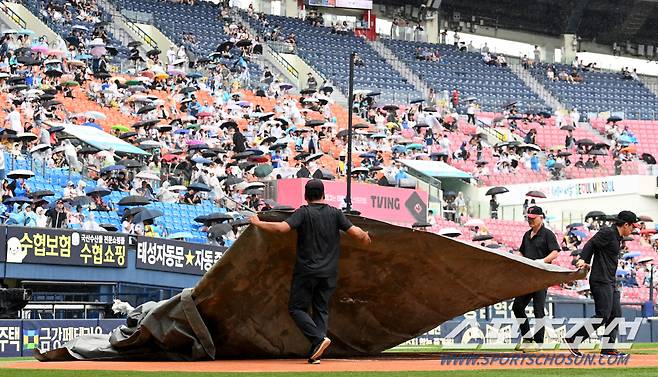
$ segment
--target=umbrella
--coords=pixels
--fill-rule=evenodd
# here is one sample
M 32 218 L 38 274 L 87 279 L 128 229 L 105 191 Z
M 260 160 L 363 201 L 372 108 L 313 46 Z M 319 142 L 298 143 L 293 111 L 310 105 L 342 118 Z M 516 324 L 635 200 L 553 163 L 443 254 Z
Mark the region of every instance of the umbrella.
M 132 48 L 136 48 L 142 45 L 142 42 L 138 41 L 133 41 L 129 43 L 128 42 L 127 47 Z
M 546 198 L 546 196 L 543 192 L 535 190 L 525 193 L 527 194 L 525 195 L 529 197 L 540 198 Z
M 567 224 L 567 228 L 573 228 L 582 227 L 583 225 L 583 223 L 573 223 L 568 225 Z
M 594 219 L 598 218 L 602 218 L 606 217 L 606 214 L 604 212 L 595 210 L 596 211 L 591 211 L 586 214 L 585 219 L 590 218 L 594 218 Z
M 31 148 L 29 151 L 31 153 L 39 152 L 47 150 L 51 148 L 51 146 L 47 144 L 40 144 Z
M 591 140 L 586 138 L 585 138 L 577 141 L 576 144 L 580 146 L 580 145 L 585 146 L 592 146 L 596 144 Z
M 305 123 L 305 127 L 314 127 L 321 126 L 325 124 L 325 122 L 320 120 L 310 120 Z
M 120 139 L 124 139 L 132 137 L 137 136 L 137 134 L 138 133 L 130 131 L 132 132 L 127 132 L 123 133 L 120 135 L 119 136 Z
M 159 119 L 153 119 L 151 120 L 146 120 L 137 122 L 132 125 L 133 128 L 136 128 L 153 126 L 159 123 Z
M 53 196 L 55 195 L 53 191 L 49 190 L 38 190 L 40 191 L 35 191 L 30 194 L 29 196 L 32 198 L 40 198 L 48 196 Z
M 86 195 L 90 196 L 95 195 L 97 195 L 101 197 L 111 194 L 110 190 L 103 187 L 97 186 L 86 191 Z
M 150 171 L 144 171 L 140 172 L 134 177 L 142 179 L 151 180 L 160 181 L 160 177 L 157 174 Z
M 464 225 L 464 226 L 468 227 L 483 226 L 485 222 L 480 219 L 477 219 L 473 218 L 471 219 L 469 219 Z
M 388 111 L 396 111 L 400 108 L 399 107 L 395 105 L 390 104 L 382 107 L 383 110 Z
M 131 129 L 126 126 L 120 124 L 116 124 L 112 126 L 111 127 L 112 130 L 116 130 L 123 133 L 131 131 L 129 130 Z
M 211 239 L 217 239 L 225 235 L 231 231 L 232 231 L 232 227 L 231 224 L 225 223 L 221 223 L 223 224 L 218 224 L 213 226 L 208 229 L 208 237 Z
M 477 235 L 471 239 L 473 240 L 471 241 L 484 241 L 489 240 L 495 238 L 491 235 L 487 234 L 483 235 Z
M 633 251 L 623 254 L 623 259 L 629 259 L 638 257 L 642 254 L 641 253 L 640 251 Z
M 638 217 L 640 221 L 649 222 L 653 222 L 653 219 L 649 216 L 645 215 L 641 215 Z
M 254 170 L 254 174 L 256 177 L 263 178 L 267 176 L 272 173 L 273 169 L 272 165 L 270 164 L 264 164 L 257 166 Z
M 192 161 L 199 164 L 210 164 L 212 161 L 206 158 L 200 157 L 197 156 L 197 157 L 192 158 L 191 161 Z
M 131 195 L 133 196 L 127 196 L 118 201 L 118 205 L 123 206 L 141 206 L 150 204 L 150 200 L 145 197 L 141 196 Z
M 65 199 L 65 201 L 69 202 L 72 206 L 87 206 L 91 203 L 91 199 L 87 196 L 77 196 L 69 199 Z
M 575 129 L 572 125 L 564 125 L 560 127 L 561 130 L 572 131 Z
M 312 161 L 314 161 L 320 158 L 325 154 L 321 153 L 316 153 L 309 156 L 305 159 L 305 162 L 308 163 Z
M 607 154 L 606 152 L 599 149 L 593 149 L 587 152 L 588 155 L 601 156 L 606 156 Z
M 8 198 L 3 201 L 3 204 L 8 205 L 12 204 L 16 204 L 33 203 L 32 199 L 29 198 L 24 196 L 19 196 L 21 197 L 12 197 Z
M 336 178 L 335 177 L 332 173 L 332 172 L 327 169 L 322 168 L 318 168 L 313 174 L 313 178 L 324 180 L 333 180 Z
M 156 218 L 165 215 L 162 211 L 154 209 L 146 208 L 135 215 L 132 221 L 134 223 L 138 223 L 146 221 L 155 219 Z
M 558 155 L 560 157 L 567 157 L 572 155 L 572 153 L 571 152 L 563 151 L 564 152 L 559 152 Z
M 157 109 L 157 107 L 151 105 L 147 105 L 140 108 L 137 112 L 137 114 L 142 115 L 140 114 L 145 114 L 149 112 Z
M 654 258 L 652 257 L 645 257 L 638 259 L 637 262 L 640 263 L 646 263 L 654 260 Z
M 623 120 L 621 117 L 614 115 L 607 118 L 607 122 L 617 122 Z
M 207 185 L 199 182 L 195 182 L 188 186 L 188 189 L 191 190 L 201 191 L 210 192 L 212 189 Z
M 23 169 L 16 169 L 18 170 L 13 170 L 8 173 L 6 177 L 13 179 L 17 179 L 21 178 L 26 179 L 33 177 L 35 175 L 32 171 Z
M 104 120 L 107 118 L 106 115 L 100 112 L 96 111 L 88 111 L 83 114 L 88 118 L 96 119 L 100 120 Z
M 449 227 L 448 228 L 444 228 L 439 230 L 438 234 L 443 236 L 450 237 L 458 237 L 462 235 L 461 231 L 455 228 Z
M 506 193 L 510 191 L 505 187 L 502 187 L 498 186 L 496 187 L 490 188 L 486 193 L 486 195 L 496 195 Z
M 643 153 L 641 157 L 642 160 L 646 163 L 650 165 L 654 165 L 656 164 L 656 160 L 651 154 L 647 153 Z
M 99 226 L 109 232 L 116 232 L 118 229 L 119 228 L 115 225 L 108 223 L 100 223 Z
M 100 169 L 100 173 L 103 174 L 114 171 L 125 170 L 126 168 L 126 166 L 122 165 L 109 165 L 111 166 L 104 167 Z
M 519 102 L 516 100 L 509 100 L 503 104 L 504 109 L 505 108 L 508 108 L 513 106 L 517 104 Z
M 118 165 L 122 165 L 129 169 L 139 168 L 143 166 L 144 164 L 136 160 L 124 159 L 123 160 L 119 160 L 117 163 Z

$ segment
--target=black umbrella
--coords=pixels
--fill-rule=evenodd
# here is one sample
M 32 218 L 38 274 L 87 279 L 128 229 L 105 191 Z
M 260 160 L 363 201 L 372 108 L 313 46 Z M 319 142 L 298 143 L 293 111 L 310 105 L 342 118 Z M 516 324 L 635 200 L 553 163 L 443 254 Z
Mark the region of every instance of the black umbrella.
M 305 126 L 308 127 L 314 127 L 321 126 L 325 124 L 325 122 L 320 120 L 308 120 L 310 121 L 306 121 Z
M 14 85 L 7 88 L 10 91 L 18 91 L 28 89 L 28 86 L 24 84 L 20 84 L 18 85 Z
M 324 180 L 333 180 L 336 178 L 335 177 L 330 170 L 322 168 L 318 168 L 313 174 L 313 178 Z
M 97 72 L 99 73 L 94 73 L 94 77 L 102 79 L 106 78 L 110 78 L 112 75 L 106 72 Z
M 567 151 L 562 151 L 564 152 L 559 152 L 557 155 L 560 157 L 567 157 L 572 155 L 572 153 Z
M 57 100 L 50 100 L 43 103 L 44 108 L 45 107 L 49 107 L 59 105 L 61 104 L 61 102 Z
M 430 223 L 426 222 L 416 222 L 412 224 L 412 228 L 425 228 L 433 226 Z
M 647 153 L 643 153 L 641 157 L 642 160 L 646 163 L 650 165 L 654 165 L 656 164 L 656 160 L 651 154 Z
M 123 133 L 118 137 L 121 139 L 126 139 L 132 137 L 137 136 L 137 133 L 132 131 L 131 132 L 127 132 Z
M 142 211 L 146 209 L 145 207 L 131 207 L 133 208 L 129 208 L 125 209 L 122 215 L 122 220 L 125 220 L 127 216 L 133 216 Z
M 212 190 L 208 185 L 199 182 L 195 182 L 188 186 L 189 191 L 190 190 L 203 191 L 208 192 Z
M 149 57 L 153 57 L 158 55 L 162 52 L 158 49 L 154 49 L 149 51 L 145 54 Z
M 344 130 L 346 129 L 340 131 L 335 135 L 340 138 L 345 137 L 349 136 L 348 135 L 348 130 Z
M 7 205 L 16 204 L 33 203 L 32 199 L 31 199 L 27 197 L 21 196 L 19 197 L 12 197 L 8 198 L 3 201 L 3 204 Z
M 197 150 L 209 149 L 208 148 L 210 147 L 206 144 L 194 144 L 196 145 L 192 145 L 188 146 L 188 151 Z
M 595 210 L 596 211 L 591 211 L 586 214 L 585 219 L 590 218 L 595 218 L 593 219 L 601 218 L 605 218 L 606 216 L 606 214 L 605 213 L 601 211 Z
M 370 127 L 368 124 L 363 123 L 359 123 L 355 125 L 354 124 L 353 129 L 366 129 Z
M 312 94 L 316 92 L 316 90 L 312 89 L 303 89 L 305 90 L 301 90 L 300 93 L 301 94 L 303 95 Z
M 596 144 L 590 139 L 584 138 L 585 139 L 581 139 L 576 142 L 577 145 L 588 146 L 592 146 Z
M 45 72 L 45 75 L 49 77 L 61 77 L 63 74 L 63 72 L 59 70 L 55 69 L 50 69 Z
M 506 193 L 510 191 L 505 187 L 503 187 L 497 186 L 499 187 L 494 187 L 489 189 L 486 193 L 486 195 L 496 195 Z
M 49 190 L 38 190 L 40 191 L 35 191 L 29 194 L 29 197 L 34 198 L 40 198 L 48 196 L 53 196 L 55 195 L 53 191 Z
M 163 216 L 164 213 L 161 211 L 156 209 L 152 209 L 146 208 L 135 215 L 132 221 L 134 223 L 138 223 L 150 220 L 152 220 L 158 217 Z
M 608 154 L 604 151 L 599 149 L 593 149 L 586 153 L 590 155 L 601 156 L 605 156 Z
M 594 146 L 595 149 L 609 149 L 610 147 L 611 146 L 606 143 L 596 143 Z
M 230 186 L 238 184 L 244 181 L 242 178 L 239 178 L 235 176 L 229 176 L 224 182 L 225 185 Z
M 154 119 L 152 120 L 147 120 L 141 121 L 134 123 L 132 127 L 134 128 L 147 127 L 155 125 L 159 123 L 159 121 L 158 119 Z M 152 106 L 151 106 L 149 107 L 154 107 Z
M 229 214 L 220 212 L 217 212 L 206 215 L 205 216 L 206 220 L 210 221 L 211 222 L 219 222 L 233 220 L 233 216 Z
M 179 90 L 179 94 L 183 94 L 192 93 L 197 91 L 197 88 L 187 86 L 189 87 L 185 87 Z
M 222 43 L 217 47 L 216 51 L 219 52 L 225 51 L 226 47 L 232 48 L 234 44 L 233 42 L 227 41 Z
M 97 195 L 101 197 L 111 194 L 110 190 L 103 187 L 98 186 L 86 191 L 86 195 L 88 196 Z
M 157 109 L 157 107 L 156 106 L 148 105 L 146 106 L 144 106 L 137 111 L 137 114 L 145 114 L 149 112 Z
M 519 102 L 516 100 L 509 100 L 502 106 L 505 108 L 511 107 L 517 104 Z
M 617 122 L 623 120 L 621 117 L 617 116 L 609 116 L 611 117 L 607 118 L 607 122 Z
M 564 125 L 560 127 L 561 130 L 572 131 L 576 128 L 571 125 Z
M 123 206 L 141 206 L 150 204 L 150 200 L 143 196 L 139 196 L 134 195 L 130 196 L 127 196 L 118 201 L 118 205 Z
M 129 45 L 126 45 L 130 48 L 136 48 L 142 45 L 142 42 L 138 41 L 134 41 L 127 44 Z
M 235 44 L 238 47 L 247 47 L 251 45 L 252 44 L 251 40 L 245 39 L 243 39 L 239 41 Z
M 334 90 L 334 88 L 330 86 L 325 86 L 320 88 L 320 91 L 324 93 L 332 93 Z
M 228 233 L 232 230 L 232 228 L 231 224 L 225 223 L 221 224 L 218 224 L 213 226 L 208 229 L 208 235 L 210 239 L 217 239 L 222 236 L 223 236 Z
M 484 235 L 477 235 L 472 238 L 472 241 L 484 241 L 489 240 L 495 238 L 491 235 L 488 234 Z
M 220 125 L 220 128 L 232 128 L 237 129 L 238 127 L 237 123 L 233 121 L 226 121 Z
M 382 107 L 383 110 L 388 111 L 396 111 L 400 108 L 398 106 L 389 104 Z
M 234 155 L 233 158 L 236 160 L 245 159 L 249 157 L 254 155 L 255 153 L 252 151 L 246 150 L 248 151 L 241 152 Z
M 64 201 L 68 201 L 72 206 L 85 206 L 91 204 L 91 199 L 87 196 L 78 196 L 68 199 L 64 199 Z
M 410 104 L 416 104 L 424 102 L 425 100 L 421 98 L 417 99 L 415 99 L 410 101 Z

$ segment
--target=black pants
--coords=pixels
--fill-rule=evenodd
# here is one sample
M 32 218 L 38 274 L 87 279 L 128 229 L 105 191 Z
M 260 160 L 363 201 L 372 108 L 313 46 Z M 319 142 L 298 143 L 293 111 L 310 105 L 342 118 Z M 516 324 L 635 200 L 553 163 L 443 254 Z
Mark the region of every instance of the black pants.
M 600 323 L 592 325 L 595 330 L 602 325 L 606 325 L 606 333 L 601 338 L 601 350 L 613 349 L 613 345 L 617 338 L 618 332 L 618 325 L 611 329 L 607 328 L 615 318 L 620 318 L 622 314 L 620 302 L 620 293 L 615 287 L 615 283 L 606 283 L 590 282 L 590 289 L 595 305 L 595 315 L 591 318 L 596 318 L 601 319 Z M 591 336 L 586 326 L 579 329 L 571 339 L 567 339 L 567 341 L 578 344 Z
M 528 319 L 525 313 L 525 309 L 531 299 L 533 302 L 533 310 L 535 319 L 540 319 L 545 317 L 545 306 L 547 290 L 541 290 L 526 295 L 515 298 L 512 306 L 515 317 L 521 321 L 520 326 L 521 336 L 525 339 L 532 339 L 529 335 L 530 327 Z M 545 329 L 543 326 L 538 329 L 532 337 L 537 344 L 544 344 L 544 337 Z
M 474 125 L 476 124 L 475 115 L 473 114 L 467 114 L 468 117 L 467 122 L 472 124 Z
M 324 278 L 309 276 L 303 276 L 295 274 L 292 279 L 289 304 L 289 312 L 298 327 L 311 343 L 311 348 L 320 343 L 326 335 L 328 323 L 329 302 L 334 292 L 336 285 L 337 277 Z M 312 315 L 309 315 L 308 310 L 312 306 Z

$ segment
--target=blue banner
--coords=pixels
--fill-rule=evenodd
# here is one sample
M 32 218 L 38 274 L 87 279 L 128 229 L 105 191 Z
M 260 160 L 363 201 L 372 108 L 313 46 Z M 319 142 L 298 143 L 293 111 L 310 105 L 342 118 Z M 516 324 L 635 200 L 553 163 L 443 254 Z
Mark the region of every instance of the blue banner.
M 21 320 L 0 320 L 0 357 L 17 357 L 21 356 L 21 349 L 22 351 L 21 342 L 22 334 L 21 330 L 22 322 Z

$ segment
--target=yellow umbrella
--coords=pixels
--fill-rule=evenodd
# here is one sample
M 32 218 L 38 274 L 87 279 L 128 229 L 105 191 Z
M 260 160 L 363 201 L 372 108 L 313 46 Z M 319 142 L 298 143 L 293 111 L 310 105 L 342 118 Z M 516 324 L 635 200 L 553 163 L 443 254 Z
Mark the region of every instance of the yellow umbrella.
M 165 79 L 169 78 L 169 75 L 165 73 L 159 73 L 155 75 L 155 79 Z
M 116 124 L 112 126 L 111 127 L 112 130 L 116 130 L 120 132 L 129 132 L 130 130 L 131 129 L 123 125 L 120 124 Z

